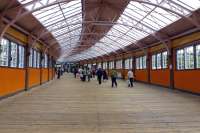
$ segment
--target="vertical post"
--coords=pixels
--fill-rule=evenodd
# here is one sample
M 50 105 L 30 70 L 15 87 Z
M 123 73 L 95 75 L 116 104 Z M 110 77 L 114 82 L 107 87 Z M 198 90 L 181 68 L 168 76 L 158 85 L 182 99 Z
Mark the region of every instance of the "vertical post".
M 33 40 L 31 36 L 29 34 L 28 39 L 28 43 L 25 47 L 25 58 L 24 62 L 25 72 L 25 91 L 27 91 L 29 87 L 29 61 L 30 51 L 31 45 Z
M 42 85 L 42 71 L 43 67 L 42 63 L 44 59 L 43 51 L 42 53 L 41 51 L 40 57 L 41 61 L 40 59 L 40 85 Z
M 173 48 L 170 47 L 168 55 L 168 61 L 170 73 L 170 83 L 169 87 L 170 89 L 174 89 L 174 55 Z
M 135 66 L 136 62 L 135 64 L 136 60 L 135 56 L 132 56 L 132 69 L 135 77 L 136 64 Z
M 50 71 L 49 73 L 50 69 L 50 64 L 49 55 L 47 56 L 48 60 L 47 58 L 48 62 L 48 67 L 47 65 L 48 69 L 48 81 L 50 81 Z
M 147 69 L 147 77 L 149 85 L 151 82 L 151 54 L 148 48 L 146 55 L 147 59 L 146 61 L 147 63 L 147 67 L 146 65 Z
M 125 59 L 123 55 L 122 62 L 122 74 L 123 72 L 122 78 L 125 79 Z

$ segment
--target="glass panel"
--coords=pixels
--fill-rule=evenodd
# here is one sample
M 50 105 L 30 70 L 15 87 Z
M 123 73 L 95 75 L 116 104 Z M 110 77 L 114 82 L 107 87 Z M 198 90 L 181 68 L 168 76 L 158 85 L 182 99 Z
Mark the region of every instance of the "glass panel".
M 103 69 L 107 69 L 107 62 L 104 62 L 103 65 Z
M 33 67 L 36 68 L 37 66 L 37 53 L 34 49 L 33 51 Z
M 125 62 L 125 69 L 129 69 L 129 59 L 126 59 Z
M 139 58 L 140 62 L 139 60 L 140 64 L 140 69 L 143 69 L 143 57 L 141 57 Z
M 29 62 L 29 67 L 33 67 L 33 51 L 34 50 L 30 49 Z
M 17 44 L 12 42 L 11 43 L 11 59 L 10 66 L 13 67 L 17 67 Z
M 191 47 L 188 47 L 184 49 L 185 51 L 185 69 L 194 69 L 194 50 L 193 46 L 189 46 Z
M 44 67 L 47 68 L 48 68 L 48 57 L 45 53 L 45 58 Z
M 130 63 L 129 67 L 130 65 L 129 69 L 133 69 L 133 59 L 131 57 L 129 60 L 129 65 Z
M 156 61 L 157 65 L 157 69 L 161 69 L 161 53 L 157 54 L 157 63 Z
M 146 56 L 144 56 L 142 57 L 143 63 L 143 69 L 146 69 L 146 65 L 147 67 L 146 62 Z
M 24 47 L 23 46 L 19 46 L 19 68 L 24 68 Z
M 116 63 L 116 69 L 122 69 L 122 60 L 118 60 Z
M 40 52 L 37 52 L 37 68 L 40 68 L 40 60 L 41 56 L 40 58 Z
M 156 68 L 156 55 L 152 55 L 152 69 L 155 70 Z
M 8 56 L 9 52 L 9 41 L 5 39 L 2 39 L 2 41 L 0 47 L 0 66 L 8 66 L 8 58 L 9 54 Z
M 136 58 L 136 68 L 137 70 L 140 69 L 140 59 L 138 58 Z
M 180 70 L 184 69 L 184 50 L 182 49 L 180 50 L 178 50 L 177 53 L 177 60 L 176 58 L 177 62 L 177 69 Z
M 196 67 L 199 68 L 200 68 L 200 45 L 197 45 L 196 48 Z
M 167 60 L 167 52 L 168 51 L 162 53 L 162 68 L 165 68 L 163 69 L 167 68 L 167 63 L 168 65 Z

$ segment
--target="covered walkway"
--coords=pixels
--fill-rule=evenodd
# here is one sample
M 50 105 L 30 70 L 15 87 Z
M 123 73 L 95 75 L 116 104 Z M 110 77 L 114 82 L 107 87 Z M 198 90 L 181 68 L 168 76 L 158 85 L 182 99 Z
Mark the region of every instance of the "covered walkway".
M 64 75 L 61 80 L 55 80 L 49 83 L 31 90 L 9 98 L 0 101 L 0 133 L 81 133 L 141 133 L 200 133 L 200 97 L 191 94 L 168 90 L 168 89 L 147 85 L 137 83 L 135 88 L 126 88 L 126 82 L 120 80 L 120 87 L 111 89 L 110 82 L 104 83 L 100 87 L 97 83 L 95 79 L 89 83 L 85 82 L 85 83 L 73 78 L 72 75 Z

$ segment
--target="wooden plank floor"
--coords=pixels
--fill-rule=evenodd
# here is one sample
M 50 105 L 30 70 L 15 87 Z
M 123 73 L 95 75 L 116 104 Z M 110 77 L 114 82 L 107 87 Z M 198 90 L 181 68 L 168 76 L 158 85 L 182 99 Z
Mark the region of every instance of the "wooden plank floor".
M 64 75 L 61 80 L 55 80 L 49 83 L 26 92 L 21 93 L 18 95 L 0 101 L 0 133 L 200 133 L 200 97 L 185 93 L 174 91 L 170 91 L 165 88 L 161 88 L 137 83 L 135 88 L 126 88 L 126 82 L 120 80 L 118 88 L 110 88 L 110 82 L 103 83 L 100 87 L 96 82 L 96 79 L 89 83 L 84 83 L 72 77 L 72 75 Z

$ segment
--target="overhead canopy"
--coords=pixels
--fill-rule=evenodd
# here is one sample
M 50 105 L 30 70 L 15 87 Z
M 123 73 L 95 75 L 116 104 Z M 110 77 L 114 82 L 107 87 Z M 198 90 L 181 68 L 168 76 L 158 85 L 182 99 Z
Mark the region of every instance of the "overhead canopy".
M 190 0 L 192 1 L 185 0 L 144 0 L 96 0 L 18 0 L 27 10 L 33 14 L 54 37 L 60 45 L 61 53 L 60 61 L 77 61 L 96 57 L 109 54 L 109 53 L 114 52 L 120 49 L 123 50 L 128 46 L 133 45 L 140 49 L 145 45 L 140 42 L 140 40 L 150 35 L 156 39 L 162 42 L 162 38 L 157 34 L 159 31 L 180 19 L 187 21 L 193 25 L 198 27 L 198 23 L 187 16 L 191 15 L 196 10 L 200 8 L 200 0 Z M 57 42 L 51 40 L 50 46 Z

